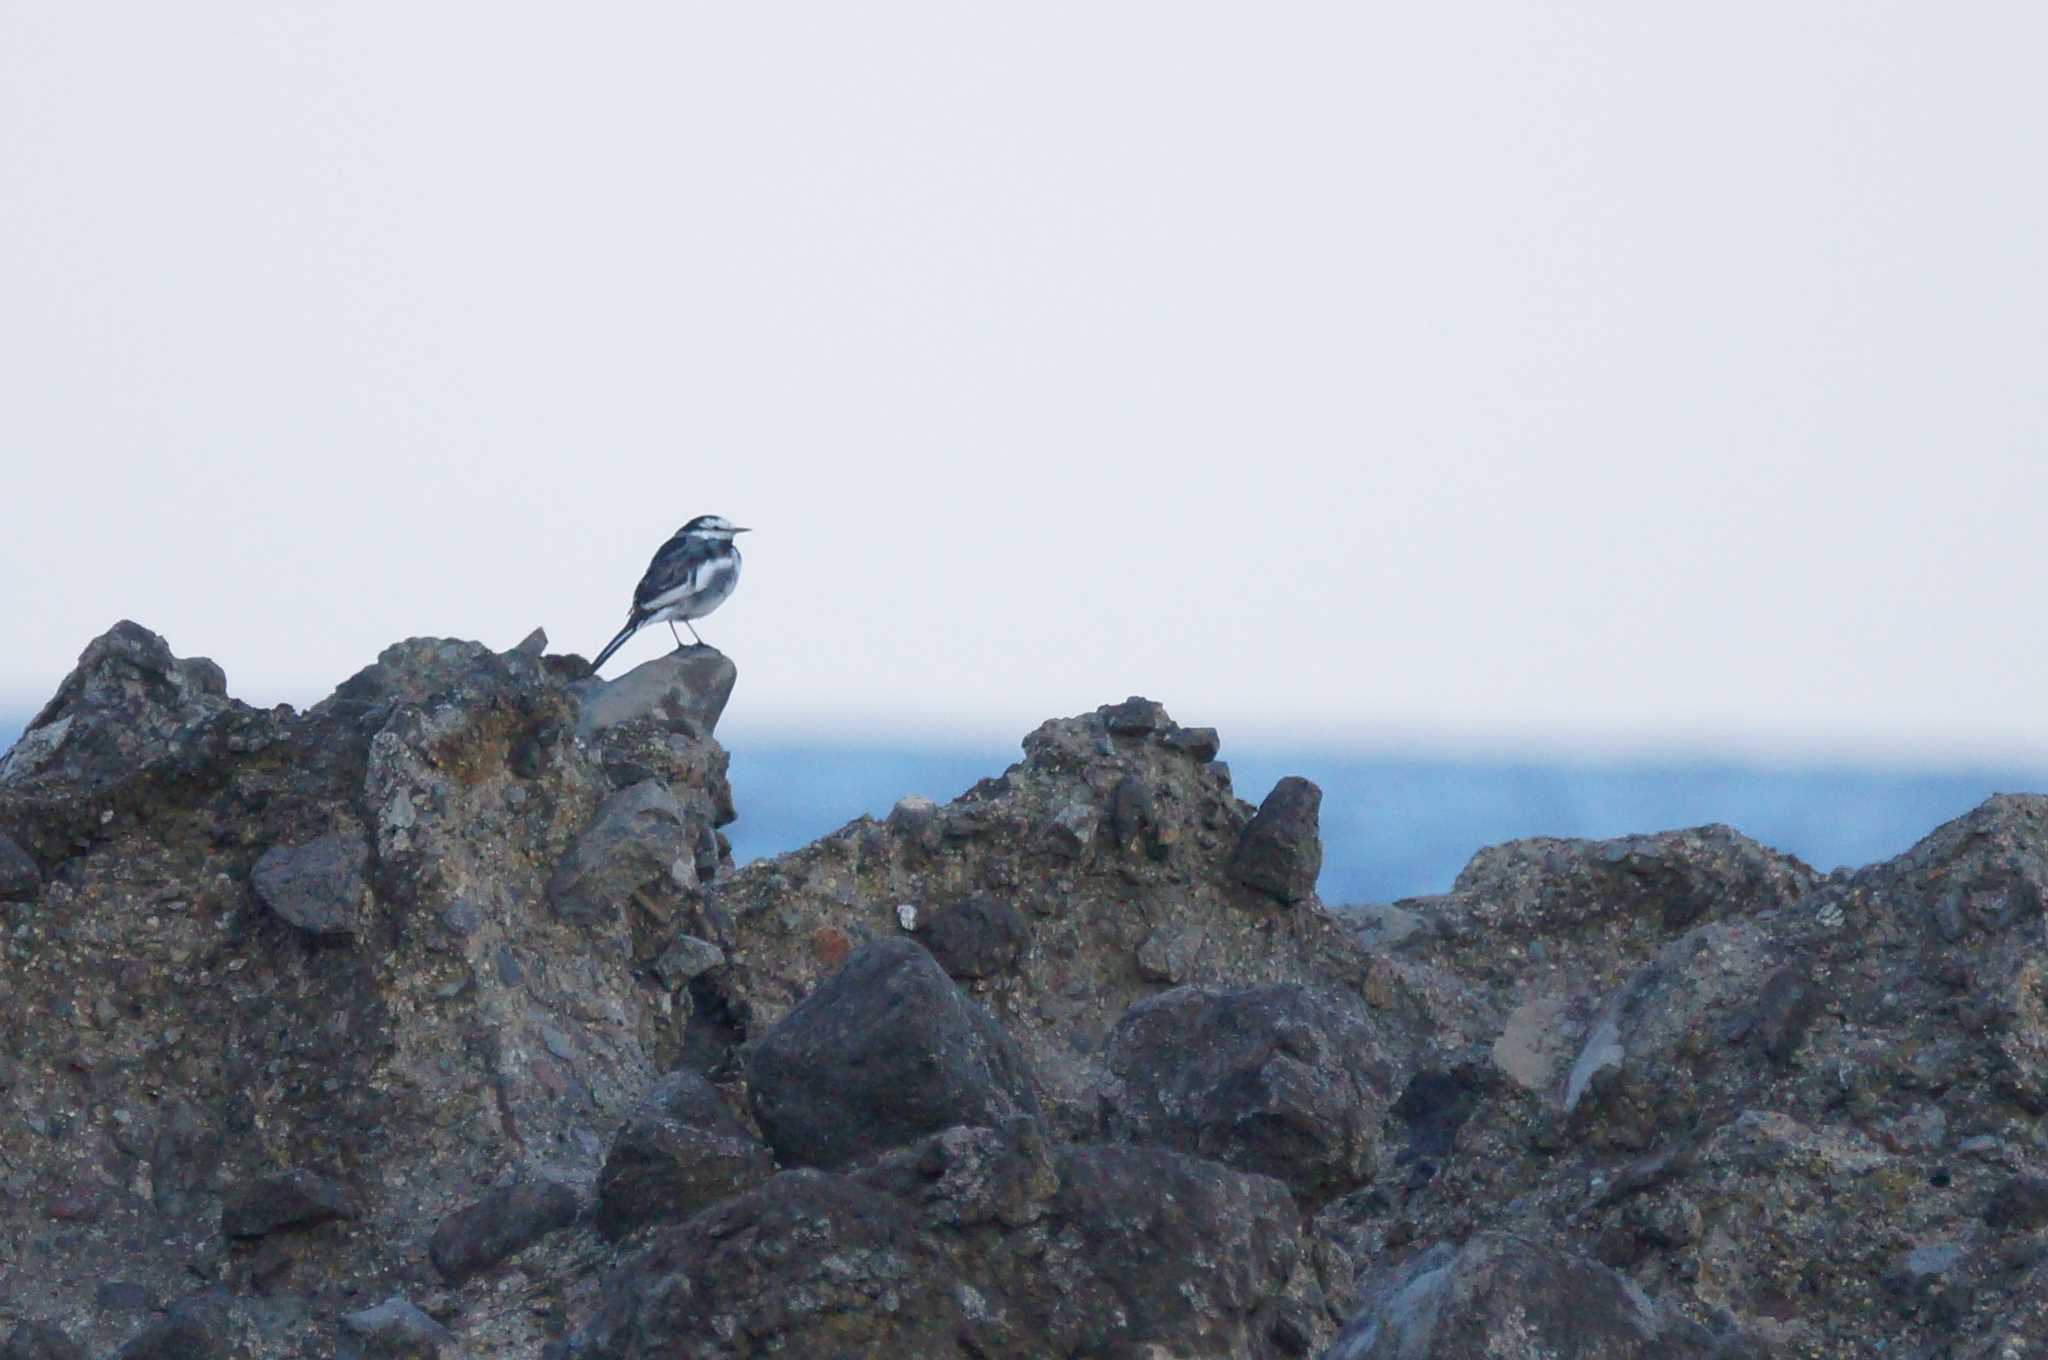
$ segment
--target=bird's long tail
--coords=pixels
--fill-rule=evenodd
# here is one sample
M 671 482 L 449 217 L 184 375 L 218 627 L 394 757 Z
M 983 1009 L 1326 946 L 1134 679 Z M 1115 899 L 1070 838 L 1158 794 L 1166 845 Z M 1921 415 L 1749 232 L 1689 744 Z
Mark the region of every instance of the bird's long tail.
M 592 663 L 593 672 L 598 671 L 609 657 L 634 634 L 641 625 L 639 617 L 630 617 L 625 627 L 605 646 Z

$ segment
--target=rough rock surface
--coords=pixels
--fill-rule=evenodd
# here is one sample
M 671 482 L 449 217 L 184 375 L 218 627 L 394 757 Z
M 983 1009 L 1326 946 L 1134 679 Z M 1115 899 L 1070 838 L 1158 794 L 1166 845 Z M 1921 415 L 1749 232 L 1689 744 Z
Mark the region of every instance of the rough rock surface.
M 683 1068 L 662 1078 L 616 1135 L 598 1178 L 598 1227 L 609 1237 L 619 1237 L 649 1223 L 680 1220 L 766 1180 L 775 1170 L 773 1155 L 739 1120 L 710 1083 L 695 1072 Z
M 1325 1360 L 1465 1360 L 1469 1357 L 1571 1356 L 1578 1360 L 1680 1360 L 1711 1355 L 1716 1341 L 1704 1328 L 1663 1313 L 1626 1278 L 1594 1263 L 1577 1259 L 1539 1242 L 1482 1232 L 1455 1251 L 1444 1245 L 1420 1255 L 1344 1332 Z
M 1483 850 L 1443 897 L 1327 910 L 1312 897 L 1315 800 L 1291 782 L 1256 810 L 1234 797 L 1213 730 L 1181 727 L 1142 698 L 1041 726 L 1017 763 L 944 806 L 919 799 L 736 873 L 719 830 L 737 811 L 712 731 L 732 670 L 708 651 L 663 659 L 609 686 L 535 636 L 509 652 L 433 638 L 401 642 L 307 713 L 238 704 L 218 668 L 129 623 L 94 641 L 0 767 L 0 1357 L 821 1355 L 1022 1356 L 1892 1356 L 2002 1360 L 2048 1350 L 2048 799 L 1997 797 L 1889 862 L 1824 877 L 1723 827 Z
M 1369 1182 L 1378 1170 L 1393 1067 L 1360 1000 L 1283 983 L 1236 990 L 1181 987 L 1135 1004 L 1118 1023 L 1108 1043 L 1110 1133 L 1119 1138 L 1174 1147 L 1284 1180 L 1304 1202 L 1314 1204 Z
M 858 948 L 839 970 L 762 1037 L 749 1058 L 747 1077 L 755 1118 L 783 1164 L 834 1167 L 955 1124 L 993 1125 L 1012 1115 L 1038 1111 L 1030 1073 L 1014 1042 L 983 1009 L 967 1000 L 926 951 L 907 940 L 880 940 Z

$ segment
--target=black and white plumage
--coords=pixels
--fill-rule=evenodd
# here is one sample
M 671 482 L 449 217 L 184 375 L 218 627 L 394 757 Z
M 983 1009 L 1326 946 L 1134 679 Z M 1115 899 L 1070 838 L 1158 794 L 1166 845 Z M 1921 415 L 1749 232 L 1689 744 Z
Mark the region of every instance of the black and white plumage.
M 732 594 L 740 577 L 741 557 L 733 537 L 747 531 L 716 515 L 704 515 L 689 521 L 657 551 L 636 589 L 625 627 L 606 645 L 592 664 L 595 671 L 641 627 L 654 622 L 669 622 L 673 634 L 675 620 L 682 619 L 700 646 L 702 641 L 689 621 L 710 614 Z

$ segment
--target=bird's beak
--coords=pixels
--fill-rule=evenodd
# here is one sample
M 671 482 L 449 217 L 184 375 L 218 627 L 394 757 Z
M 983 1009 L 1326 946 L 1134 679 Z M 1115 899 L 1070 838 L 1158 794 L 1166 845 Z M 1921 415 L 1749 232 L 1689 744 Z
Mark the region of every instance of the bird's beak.
M 748 532 L 752 532 L 750 528 L 735 527 L 730 532 L 735 535 Z

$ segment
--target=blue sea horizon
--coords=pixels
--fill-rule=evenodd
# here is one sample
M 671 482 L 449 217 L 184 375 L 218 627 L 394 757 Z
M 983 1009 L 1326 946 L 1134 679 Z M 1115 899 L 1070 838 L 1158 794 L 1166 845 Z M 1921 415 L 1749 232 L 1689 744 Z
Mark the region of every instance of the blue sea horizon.
M 1319 895 L 1332 904 L 1390 901 L 1446 891 L 1476 850 L 1530 836 L 1602 838 L 1720 822 L 1823 871 L 1888 859 L 1995 793 L 2048 790 L 2048 769 L 2022 767 L 1926 770 L 1826 765 L 1778 767 L 1668 759 L 1585 762 L 1245 744 L 1225 753 L 1239 797 L 1256 804 L 1283 775 L 1300 774 L 1321 786 L 1325 856 Z M 737 822 L 725 829 L 740 864 L 799 848 L 864 814 L 880 817 L 905 794 L 949 801 L 983 778 L 999 775 L 1021 755 L 1015 743 L 913 745 L 741 733 L 728 737 Z M 0 716 L 0 751 L 12 745 L 30 715 Z

